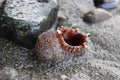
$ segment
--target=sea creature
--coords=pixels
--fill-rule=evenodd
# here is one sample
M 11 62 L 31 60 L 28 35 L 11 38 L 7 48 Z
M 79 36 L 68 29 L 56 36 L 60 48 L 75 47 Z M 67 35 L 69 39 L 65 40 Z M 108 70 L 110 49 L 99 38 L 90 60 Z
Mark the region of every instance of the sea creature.
M 81 55 L 82 53 L 81 51 L 88 46 L 85 45 L 87 45 L 87 41 L 86 39 L 88 35 L 89 34 L 84 35 L 80 33 L 75 29 L 74 29 L 67 27 L 60 27 L 60 28 L 56 30 L 52 29 L 49 30 L 40 34 L 37 40 L 35 47 L 35 54 L 36 54 L 38 59 L 42 62 L 54 62 L 63 60 L 65 57 L 65 55 L 74 55 L 78 54 Z

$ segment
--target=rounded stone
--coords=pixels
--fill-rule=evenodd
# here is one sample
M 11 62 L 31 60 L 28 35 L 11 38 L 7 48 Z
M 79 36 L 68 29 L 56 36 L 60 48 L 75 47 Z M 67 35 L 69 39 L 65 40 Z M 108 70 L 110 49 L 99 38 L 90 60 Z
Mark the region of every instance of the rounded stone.
M 111 19 L 112 14 L 109 12 L 103 9 L 97 8 L 99 9 L 95 9 L 92 11 L 90 11 L 84 14 L 83 16 L 83 20 L 88 23 L 92 24 L 93 23 L 104 21 L 109 19 L 110 17 Z

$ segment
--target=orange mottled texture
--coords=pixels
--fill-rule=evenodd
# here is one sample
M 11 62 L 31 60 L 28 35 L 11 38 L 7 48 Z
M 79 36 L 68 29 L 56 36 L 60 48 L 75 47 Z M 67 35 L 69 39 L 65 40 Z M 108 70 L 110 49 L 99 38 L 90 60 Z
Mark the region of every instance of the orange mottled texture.
M 58 40 L 56 36 L 56 31 L 52 29 L 48 30 L 48 31 L 43 33 L 39 36 L 35 46 L 35 51 L 38 58 L 41 62 L 55 62 L 60 60 L 64 58 L 64 56 L 62 54 L 62 50 L 61 46 L 58 42 Z
M 67 27 L 61 27 L 59 30 L 61 31 L 57 32 L 57 30 L 55 30 L 51 29 L 45 32 L 44 32 L 40 35 L 39 36 L 35 46 L 35 52 L 38 58 L 41 62 L 54 62 L 64 60 L 62 59 L 67 58 L 71 56 L 71 55 L 75 55 L 77 54 L 81 55 L 82 53 L 81 54 L 82 49 L 86 48 L 84 46 L 85 41 L 86 43 L 86 36 L 81 34 L 82 33 L 78 33 L 77 30 Z
M 85 48 L 83 43 L 87 42 L 86 41 L 86 35 L 82 35 L 82 34 L 77 32 L 77 30 L 67 27 L 62 27 L 59 29 L 62 33 L 61 34 L 57 34 L 58 39 L 63 49 L 68 51 L 68 52 L 72 53 L 76 54 L 74 53 L 78 53 L 84 48 Z

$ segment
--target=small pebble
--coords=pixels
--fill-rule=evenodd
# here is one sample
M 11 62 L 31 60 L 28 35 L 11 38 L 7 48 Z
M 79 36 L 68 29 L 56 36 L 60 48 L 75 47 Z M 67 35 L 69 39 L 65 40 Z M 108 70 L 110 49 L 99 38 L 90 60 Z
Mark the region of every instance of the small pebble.
M 61 75 L 61 79 L 64 80 L 68 77 L 65 75 Z
M 83 19 L 84 21 L 91 24 L 102 21 L 109 20 L 107 19 L 111 18 L 112 14 L 106 10 L 98 8 L 99 9 L 96 9 L 92 11 L 90 11 L 84 14 Z

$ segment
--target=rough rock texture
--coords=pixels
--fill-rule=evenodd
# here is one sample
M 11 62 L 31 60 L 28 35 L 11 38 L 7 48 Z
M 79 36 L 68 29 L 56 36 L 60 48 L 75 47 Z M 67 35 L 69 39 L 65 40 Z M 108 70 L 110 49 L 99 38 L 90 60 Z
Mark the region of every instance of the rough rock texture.
M 55 21 L 57 16 L 58 8 L 58 4 L 56 0 L 49 0 L 49 2 L 39 2 L 36 0 L 8 0 L 6 4 L 5 9 L 6 16 L 4 16 L 2 21 L 1 21 L 2 23 L 0 27 L 0 36 L 5 37 L 3 38 L 7 38 L 11 40 L 15 41 L 21 45 L 27 48 L 33 48 L 36 41 L 37 36 L 42 32 L 47 30 L 51 28 L 51 27 Z
M 119 6 L 115 9 L 109 11 L 114 15 L 111 18 L 105 21 L 96 23 L 91 25 L 87 24 L 83 21 L 81 17 L 76 17 L 80 15 L 83 16 L 83 14 L 95 8 L 92 3 L 92 0 L 59 0 L 60 4 L 59 5 L 64 8 L 62 10 L 60 7 L 60 11 L 59 15 L 67 17 L 70 17 L 68 21 L 69 22 L 65 22 L 65 25 L 70 24 L 72 28 L 77 28 L 80 32 L 85 33 L 90 33 L 90 35 L 88 39 L 88 48 L 84 50 L 84 54 L 82 57 L 78 56 L 72 57 L 61 62 L 51 65 L 47 64 L 43 64 L 36 60 L 36 57 L 32 56 L 29 56 L 26 51 L 27 50 L 10 41 L 0 38 L 0 72 L 2 72 L 3 71 L 5 67 L 9 67 L 17 71 L 17 80 L 120 80 L 120 20 L 118 20 L 120 17 L 120 6 Z M 78 12 L 76 9 L 77 7 L 79 10 Z M 72 14 L 72 13 L 76 15 L 72 15 Z M 67 8 L 67 13 L 66 11 Z

